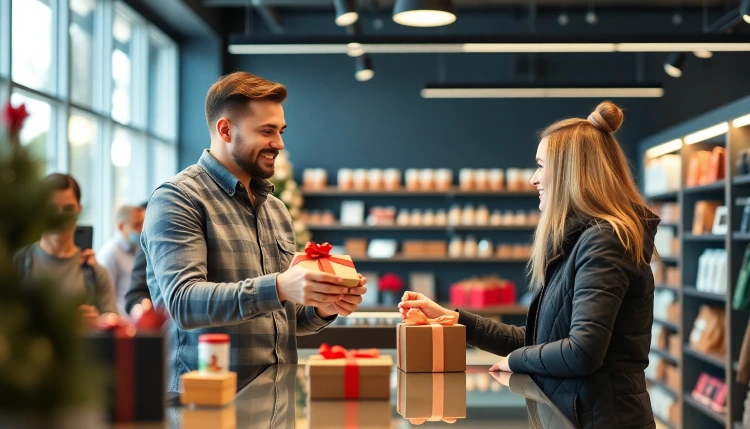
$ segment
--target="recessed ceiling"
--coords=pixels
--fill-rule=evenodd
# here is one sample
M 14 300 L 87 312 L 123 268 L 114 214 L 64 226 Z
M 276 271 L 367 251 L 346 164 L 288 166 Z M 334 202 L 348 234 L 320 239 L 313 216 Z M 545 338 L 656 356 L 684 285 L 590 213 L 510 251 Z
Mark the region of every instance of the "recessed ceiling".
M 686 8 L 703 8 L 704 2 L 710 7 L 722 7 L 726 4 L 726 0 L 594 0 L 593 2 L 597 8 L 622 7 L 653 8 L 676 8 L 680 6 Z M 231 6 L 236 7 L 245 6 L 249 3 L 257 6 L 261 5 L 305 9 L 318 9 L 333 8 L 333 0 L 253 0 L 249 2 L 245 0 L 202 0 L 206 6 Z M 529 4 L 531 0 L 453 0 L 454 5 L 458 8 L 496 8 L 525 6 Z M 564 3 L 571 7 L 586 7 L 593 1 L 589 0 L 534 0 L 538 7 L 561 7 Z M 357 2 L 360 7 L 376 4 L 381 8 L 387 9 L 393 6 L 394 0 L 358 0 Z M 737 1 L 731 1 L 733 7 Z

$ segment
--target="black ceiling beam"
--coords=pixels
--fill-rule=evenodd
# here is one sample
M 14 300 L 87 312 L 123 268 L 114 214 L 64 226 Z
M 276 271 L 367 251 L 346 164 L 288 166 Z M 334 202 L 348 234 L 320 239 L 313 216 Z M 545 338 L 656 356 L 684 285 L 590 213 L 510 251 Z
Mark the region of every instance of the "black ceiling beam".
M 253 0 L 252 3 L 255 7 L 255 9 L 260 17 L 271 32 L 275 34 L 283 34 L 285 30 L 281 16 L 276 7 L 268 5 L 267 0 Z

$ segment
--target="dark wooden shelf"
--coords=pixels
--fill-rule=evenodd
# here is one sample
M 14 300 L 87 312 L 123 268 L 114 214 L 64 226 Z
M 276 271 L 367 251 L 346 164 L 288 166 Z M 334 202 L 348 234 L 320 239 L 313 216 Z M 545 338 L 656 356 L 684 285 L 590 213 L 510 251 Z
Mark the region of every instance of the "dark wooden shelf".
M 693 187 L 688 188 L 684 188 L 683 191 L 686 194 L 691 194 L 707 192 L 713 192 L 724 191 L 726 184 L 726 180 L 720 180 L 710 184 Z
M 678 393 L 673 390 L 663 382 L 658 380 L 657 380 L 647 377 L 646 379 L 648 383 L 652 385 L 661 387 L 663 389 L 674 397 L 676 398 L 679 396 Z
M 731 180 L 734 185 L 741 185 L 750 184 L 750 174 L 746 174 L 748 175 L 743 175 L 735 177 Z
M 483 307 L 476 308 L 470 307 L 461 307 L 461 309 L 483 316 L 523 315 L 528 314 L 528 307 L 516 304 L 511 304 L 507 305 L 503 305 Z M 395 306 L 379 306 L 375 307 L 359 307 L 356 312 L 398 312 L 398 308 Z M 449 303 L 438 303 L 445 308 L 455 308 Z
M 675 429 L 675 427 L 672 423 L 667 420 L 664 419 L 655 414 L 654 415 L 655 419 L 668 429 Z
M 673 265 L 677 265 L 679 262 L 679 257 L 669 256 L 662 256 L 664 257 L 660 257 L 660 259 L 664 264 Z
M 727 235 L 713 234 L 709 234 L 695 235 L 686 233 L 682 238 L 686 241 L 701 241 L 720 242 L 725 241 Z
M 511 263 L 515 264 L 528 262 L 528 258 L 498 258 L 494 257 L 488 258 L 460 258 L 438 257 L 397 256 L 390 258 L 353 257 L 354 263 L 442 263 Z
M 661 357 L 665 361 L 670 364 L 674 366 L 679 366 L 679 360 L 675 357 L 670 354 L 668 350 L 651 346 L 650 350 Z
M 307 224 L 308 229 L 312 231 L 533 231 L 537 227 L 534 225 L 499 225 L 495 226 L 489 225 L 479 225 L 473 226 L 461 225 L 421 226 L 399 225 L 344 225 L 336 223 L 337 224 Z
M 693 349 L 688 345 L 684 345 L 684 355 L 688 355 L 703 361 L 716 367 L 721 369 L 725 369 L 726 365 L 724 361 L 724 357 L 719 355 L 707 354 Z
M 654 317 L 654 322 L 659 324 L 675 332 L 679 332 L 679 327 L 675 324 L 672 322 L 655 318 Z
M 538 191 L 534 190 L 512 191 L 464 191 L 457 187 L 447 191 L 412 191 L 403 189 L 392 191 L 345 190 L 341 190 L 334 186 L 330 186 L 322 190 L 302 190 L 303 197 L 410 197 L 439 197 L 462 196 L 506 197 L 523 197 L 538 196 Z
M 655 201 L 662 201 L 677 200 L 680 191 L 670 191 L 668 192 L 645 196 L 646 200 Z
M 746 232 L 739 232 L 735 231 L 732 235 L 733 240 L 738 241 L 750 241 L 750 233 Z
M 726 295 L 717 294 L 708 292 L 699 291 L 693 286 L 683 286 L 683 295 L 713 301 L 720 303 L 726 302 Z
M 725 416 L 722 414 L 715 411 L 709 407 L 704 405 L 693 398 L 689 392 L 686 392 L 683 396 L 685 403 L 690 405 L 694 409 L 702 413 L 708 417 L 712 419 L 718 423 L 723 426 L 725 423 Z

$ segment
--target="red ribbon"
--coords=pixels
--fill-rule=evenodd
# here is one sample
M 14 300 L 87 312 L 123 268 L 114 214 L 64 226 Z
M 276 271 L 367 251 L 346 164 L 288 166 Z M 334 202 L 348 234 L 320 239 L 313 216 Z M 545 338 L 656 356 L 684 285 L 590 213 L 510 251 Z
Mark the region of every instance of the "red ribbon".
M 331 256 L 330 252 L 333 246 L 328 243 L 319 244 L 312 242 L 308 242 L 305 247 L 305 255 L 297 255 L 291 263 L 290 267 L 304 261 L 317 260 L 318 267 L 321 272 L 336 275 L 335 271 L 332 265 L 334 263 L 352 268 L 355 268 L 354 263 L 350 260 L 338 258 Z
M 330 346 L 326 344 L 322 344 L 319 349 L 319 355 L 326 359 L 345 359 L 344 370 L 344 399 L 359 399 L 359 374 L 358 365 L 356 359 L 361 358 L 375 358 L 379 357 L 379 350 L 375 349 L 359 350 L 347 350 L 340 346 Z

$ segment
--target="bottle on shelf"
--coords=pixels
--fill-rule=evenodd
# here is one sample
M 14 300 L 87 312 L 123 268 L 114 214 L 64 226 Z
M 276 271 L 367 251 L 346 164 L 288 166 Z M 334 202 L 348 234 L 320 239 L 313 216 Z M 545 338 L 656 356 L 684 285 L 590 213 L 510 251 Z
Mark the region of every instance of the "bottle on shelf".
M 464 252 L 463 247 L 463 242 L 460 237 L 456 235 L 451 239 L 448 250 L 449 257 L 454 258 L 458 258 L 462 257 Z
M 478 244 L 476 238 L 472 235 L 468 235 L 464 243 L 464 257 L 469 258 L 473 258 L 477 257 L 478 249 Z

